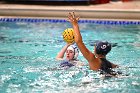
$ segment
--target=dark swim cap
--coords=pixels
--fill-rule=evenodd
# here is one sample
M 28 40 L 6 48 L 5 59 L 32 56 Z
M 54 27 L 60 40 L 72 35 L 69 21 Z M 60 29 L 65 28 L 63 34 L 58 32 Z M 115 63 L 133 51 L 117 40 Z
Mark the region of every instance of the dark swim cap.
M 104 42 L 100 41 L 96 43 L 96 53 L 99 54 L 105 55 L 110 52 L 111 48 L 111 44 L 106 41 Z

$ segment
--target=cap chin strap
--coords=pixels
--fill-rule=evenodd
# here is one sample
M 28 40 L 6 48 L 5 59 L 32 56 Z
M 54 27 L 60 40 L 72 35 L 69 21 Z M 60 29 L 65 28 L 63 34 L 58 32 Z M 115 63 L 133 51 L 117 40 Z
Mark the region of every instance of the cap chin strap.
M 72 59 L 77 59 L 77 58 L 79 54 L 78 48 L 76 47 L 74 48 L 73 46 L 74 52 L 74 58 Z

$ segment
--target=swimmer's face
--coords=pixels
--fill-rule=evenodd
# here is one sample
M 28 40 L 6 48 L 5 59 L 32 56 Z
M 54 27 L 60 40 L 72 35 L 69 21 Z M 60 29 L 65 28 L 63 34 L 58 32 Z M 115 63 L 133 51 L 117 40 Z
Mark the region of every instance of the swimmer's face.
M 72 60 L 74 57 L 74 52 L 71 50 L 66 50 L 66 59 L 68 60 Z

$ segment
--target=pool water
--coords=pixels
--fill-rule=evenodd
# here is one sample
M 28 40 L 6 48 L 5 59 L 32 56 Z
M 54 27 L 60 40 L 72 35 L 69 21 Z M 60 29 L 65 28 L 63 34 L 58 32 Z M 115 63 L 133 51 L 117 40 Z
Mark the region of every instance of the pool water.
M 80 29 L 85 45 L 93 52 L 94 43 L 99 40 L 103 40 L 107 41 L 111 43 L 113 47 L 111 51 L 107 56 L 110 61 L 119 65 L 123 66 L 114 70 L 123 72 L 123 75 L 118 77 L 106 78 L 101 77 L 98 72 L 90 70 L 88 66 L 78 67 L 73 67 L 67 70 L 62 70 L 56 69 L 60 63 L 59 61 L 55 60 L 55 57 L 60 50 L 65 44 L 62 37 L 62 32 L 67 28 L 71 27 L 70 23 L 66 22 L 27 22 L 23 21 L 19 22 L 5 22 L 1 21 L 0 24 L 0 93 L 113 93 L 140 93 L 140 24 L 127 24 L 123 25 L 115 24 L 102 24 L 86 22 L 82 23 L 83 22 L 79 23 Z M 82 55 L 81 52 L 78 58 L 86 64 L 89 64 Z

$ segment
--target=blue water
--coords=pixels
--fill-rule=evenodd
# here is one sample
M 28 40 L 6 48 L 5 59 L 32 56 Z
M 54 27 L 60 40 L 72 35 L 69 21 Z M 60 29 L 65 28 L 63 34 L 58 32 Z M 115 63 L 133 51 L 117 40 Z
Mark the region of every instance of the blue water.
M 0 22 L 0 93 L 140 93 L 140 25 L 114 25 L 90 23 L 79 23 L 81 33 L 83 37 L 83 40 L 86 46 L 93 52 L 94 43 L 98 40 L 105 40 L 111 42 L 113 47 L 111 51 L 107 56 L 110 61 L 119 65 L 123 66 L 114 70 L 123 72 L 123 76 L 116 77 L 110 78 L 104 78 L 100 76 L 98 72 L 90 70 L 88 66 L 89 65 L 78 68 L 74 67 L 67 70 L 61 70 L 57 69 L 60 62 L 55 60 L 55 57 L 60 50 L 65 44 L 62 37 L 62 32 L 67 28 L 72 26 L 67 22 Z M 88 63 L 82 55 L 80 52 L 79 59 L 87 65 Z

